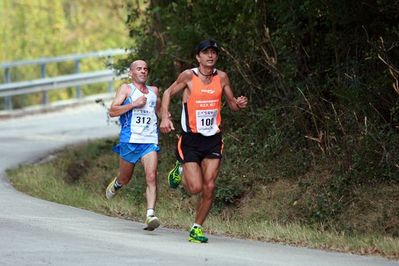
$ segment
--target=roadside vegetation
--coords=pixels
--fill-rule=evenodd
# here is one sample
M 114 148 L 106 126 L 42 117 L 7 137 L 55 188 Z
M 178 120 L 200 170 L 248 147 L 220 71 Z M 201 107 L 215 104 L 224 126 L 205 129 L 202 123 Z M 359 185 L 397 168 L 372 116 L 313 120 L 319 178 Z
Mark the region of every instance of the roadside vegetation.
M 366 233 L 347 233 L 335 230 L 323 230 L 317 226 L 302 223 L 293 216 L 302 209 L 294 201 L 295 195 L 301 193 L 302 188 L 293 181 L 278 181 L 267 184 L 258 183 L 253 189 L 243 192 L 248 176 L 234 172 L 246 165 L 237 165 L 232 169 L 234 162 L 234 150 L 227 148 L 216 194 L 216 203 L 204 228 L 209 233 L 226 235 L 241 238 L 265 241 L 367 255 L 377 255 L 399 260 L 399 239 L 370 230 Z M 8 171 L 7 175 L 14 187 L 30 195 L 48 200 L 134 221 L 143 222 L 146 206 L 144 172 L 140 164 L 136 167 L 134 176 L 129 185 L 124 187 L 122 191 L 109 202 L 105 197 L 105 188 L 118 171 L 118 157 L 110 151 L 117 139 L 106 139 L 92 142 L 87 145 L 79 145 L 68 148 L 61 152 L 51 155 L 43 161 L 36 164 L 22 166 Z M 196 198 L 186 194 L 183 188 L 169 189 L 165 176 L 174 164 L 173 147 L 163 139 L 161 144 L 162 150 L 160 154 L 158 177 L 159 192 L 156 210 L 164 227 L 188 230 L 193 218 Z M 369 209 L 375 209 L 379 203 L 374 203 L 375 192 L 370 192 L 370 196 L 365 198 L 365 204 L 372 203 Z M 362 212 L 363 220 L 374 216 L 373 211 L 364 211 L 356 209 L 352 212 Z M 238 178 L 243 185 L 237 187 L 237 191 L 227 182 Z M 387 194 L 377 192 L 380 202 L 388 201 Z M 243 194 L 240 198 L 236 198 L 235 194 Z M 352 220 L 361 220 L 356 218 L 347 216 Z M 384 190 L 396 189 L 388 187 Z M 365 220 L 364 223 L 371 223 Z
M 267 216 L 267 220 L 285 225 L 297 224 L 314 228 L 323 232 L 339 232 L 345 235 L 378 234 L 397 239 L 399 235 L 399 121 L 399 5 L 388 1 L 367 0 L 363 1 L 341 0 L 328 3 L 324 1 L 242 1 L 238 0 L 170 1 L 151 0 L 144 14 L 130 10 L 131 20 L 140 14 L 146 18 L 141 27 L 129 27 L 139 37 L 137 57 L 150 61 L 153 82 L 162 88 L 169 86 L 181 70 L 196 66 L 194 47 L 201 39 L 210 38 L 217 40 L 222 47 L 218 67 L 228 72 L 235 95 L 247 95 L 250 104 L 245 112 L 232 113 L 225 107 L 223 116 L 223 129 L 227 153 L 216 196 L 217 203 L 213 208 L 222 212 L 239 207 L 241 203 L 251 204 Z M 179 118 L 180 107 L 176 100 L 172 116 Z M 245 218 L 258 217 L 251 212 Z M 120 66 L 125 66 L 127 62 L 119 61 Z M 264 200 L 253 200 L 258 196 Z
M 163 90 L 168 87 L 181 70 L 195 66 L 194 47 L 201 39 L 210 38 L 217 40 L 222 47 L 218 67 L 229 73 L 235 95 L 246 95 L 249 99 L 249 107 L 244 112 L 232 113 L 226 107 L 223 112 L 223 129 L 226 149 L 211 216 L 206 225 L 207 231 L 243 237 L 366 254 L 376 254 L 399 259 L 399 72 L 397 63 L 399 59 L 399 5 L 386 0 L 344 1 L 266 1 L 247 1 L 233 0 L 171 1 L 151 0 L 144 6 L 127 5 L 127 27 L 137 52 L 114 64 L 120 69 L 125 69 L 133 59 L 141 58 L 149 62 L 151 69 L 151 82 Z M 56 201 L 130 219 L 141 220 L 144 208 L 142 169 L 138 168 L 136 178 L 115 200 L 108 202 L 103 198 L 104 189 L 112 176 L 116 175 L 117 163 L 115 156 L 109 152 L 116 140 L 104 140 L 66 151 L 48 164 L 22 167 L 9 173 L 15 186 L 24 191 Z M 172 191 L 167 189 L 164 177 L 174 162 L 175 135 L 162 136 L 159 174 L 160 180 L 160 201 L 157 209 L 164 226 L 184 228 L 190 224 L 193 211 L 188 203 L 194 199 L 185 194 L 183 190 Z M 171 114 L 178 120 L 180 107 L 177 99 Z
M 0 5 L 0 62 L 7 62 L 68 55 L 73 54 L 81 54 L 115 48 L 126 48 L 131 43 L 135 44 L 128 36 L 129 31 L 125 24 L 127 10 L 125 1 L 121 0 L 107 1 L 85 0 L 74 1 L 64 0 L 1 0 Z M 41 65 L 27 65 L 22 67 L 17 67 L 10 70 L 11 80 L 13 82 L 37 79 L 41 78 Z M 76 67 L 74 60 L 62 63 L 50 63 L 46 65 L 46 78 L 75 73 Z M 43 92 L 21 95 L 12 97 L 13 108 L 17 109 L 32 105 L 37 105 L 43 102 Z M 91 58 L 80 61 L 80 72 L 84 72 L 105 69 L 108 63 L 106 58 Z M 48 97 L 50 102 L 68 99 L 76 97 L 76 88 L 67 88 L 60 90 L 49 91 Z M 106 84 L 86 85 L 81 86 L 82 95 L 89 95 L 107 92 L 108 85 Z M 5 69 L 0 69 L 0 84 L 5 82 Z M 0 110 L 4 110 L 4 100 L 0 96 Z

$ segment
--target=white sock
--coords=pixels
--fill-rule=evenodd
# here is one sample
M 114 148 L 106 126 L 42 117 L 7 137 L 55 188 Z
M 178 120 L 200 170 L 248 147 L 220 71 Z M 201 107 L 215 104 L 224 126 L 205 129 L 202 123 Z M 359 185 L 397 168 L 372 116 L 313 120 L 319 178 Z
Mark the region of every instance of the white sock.
M 147 211 L 147 217 L 155 215 L 155 212 L 153 208 L 148 208 Z
M 192 228 L 197 227 L 202 228 L 202 226 L 200 224 L 194 223 L 191 229 L 194 229 Z
M 119 183 L 117 179 L 114 184 L 114 188 L 117 189 L 118 189 L 122 188 L 123 184 Z
M 183 173 L 183 168 L 181 164 L 178 169 L 179 175 L 182 175 Z

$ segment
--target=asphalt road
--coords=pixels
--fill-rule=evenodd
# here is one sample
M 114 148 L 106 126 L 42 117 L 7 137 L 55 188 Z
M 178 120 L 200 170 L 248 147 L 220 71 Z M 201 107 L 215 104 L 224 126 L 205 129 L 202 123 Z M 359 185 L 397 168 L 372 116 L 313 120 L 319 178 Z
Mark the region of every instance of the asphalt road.
M 15 190 L 6 179 L 5 170 L 23 163 L 34 161 L 57 149 L 62 149 L 66 145 L 91 139 L 118 135 L 117 128 L 114 124 L 107 125 L 104 109 L 98 105 L 85 105 L 53 113 L 39 114 L 6 120 L 0 120 L 0 265 L 171 265 L 175 266 L 186 265 L 253 265 L 288 266 L 292 265 L 317 266 L 329 265 L 333 266 L 342 265 L 354 266 L 399 265 L 399 262 L 386 260 L 378 257 L 360 256 L 273 244 L 255 241 L 248 241 L 211 235 L 209 244 L 194 244 L 187 242 L 187 232 L 162 228 L 152 232 L 144 231 L 142 224 L 126 220 L 104 216 L 91 212 L 30 197 Z

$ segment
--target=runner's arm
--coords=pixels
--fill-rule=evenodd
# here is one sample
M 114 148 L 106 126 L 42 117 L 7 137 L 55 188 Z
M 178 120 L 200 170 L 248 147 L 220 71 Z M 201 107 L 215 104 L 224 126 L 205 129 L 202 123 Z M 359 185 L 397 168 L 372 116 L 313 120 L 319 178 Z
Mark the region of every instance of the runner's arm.
M 183 72 L 182 72 L 174 83 L 163 93 L 161 111 L 162 119 L 167 118 L 170 116 L 168 111 L 170 102 L 172 96 L 180 92 L 186 88 L 187 86 L 187 82 L 190 78 L 191 71 L 187 70 Z
M 231 88 L 229 79 L 226 73 L 222 72 L 220 75 L 221 79 L 221 83 L 225 97 L 229 106 L 232 111 L 238 111 L 246 107 L 248 102 L 247 98 L 244 96 L 242 96 L 235 98 Z
M 130 88 L 127 84 L 122 84 L 120 88 L 118 90 L 109 110 L 109 115 L 110 117 L 114 117 L 119 116 L 127 112 L 136 107 L 140 107 L 144 105 L 146 101 L 145 95 L 139 98 L 135 101 L 131 103 L 124 105 L 123 104 L 123 103 L 127 97 L 128 98 L 131 89 Z
M 160 129 L 162 133 L 168 133 L 172 130 L 174 130 L 174 127 L 172 122 L 170 118 L 171 116 L 169 112 L 169 107 L 171 99 L 172 96 L 182 91 L 187 87 L 187 83 L 190 78 L 191 71 L 187 70 L 183 72 L 182 72 L 177 79 L 163 94 L 162 99 L 161 114 L 161 118 Z
M 153 86 L 152 87 L 152 88 L 157 97 L 156 104 L 156 109 L 155 107 L 156 114 L 159 116 L 157 117 L 161 116 L 161 99 L 159 93 L 159 89 L 157 87 Z

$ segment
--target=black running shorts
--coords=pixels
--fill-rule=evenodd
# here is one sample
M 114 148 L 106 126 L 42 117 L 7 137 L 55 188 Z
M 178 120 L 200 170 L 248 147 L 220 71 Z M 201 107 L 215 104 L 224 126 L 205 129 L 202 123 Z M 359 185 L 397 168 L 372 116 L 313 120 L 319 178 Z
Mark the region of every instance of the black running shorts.
M 204 158 L 217 159 L 222 159 L 223 143 L 221 132 L 211 136 L 204 136 L 198 133 L 189 133 L 183 132 L 178 141 L 177 150 L 177 160 L 183 163 L 188 162 L 195 162 L 200 163 Z

